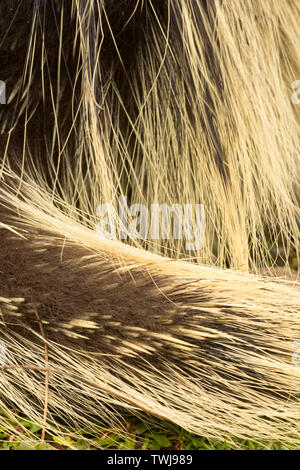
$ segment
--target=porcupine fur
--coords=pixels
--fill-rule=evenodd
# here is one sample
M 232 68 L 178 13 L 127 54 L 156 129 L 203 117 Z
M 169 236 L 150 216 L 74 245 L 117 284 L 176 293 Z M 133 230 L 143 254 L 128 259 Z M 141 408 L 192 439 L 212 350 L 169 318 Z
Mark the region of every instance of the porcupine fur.
M 1 203 L 0 306 L 2 322 L 1 339 L 6 346 L 6 362 L 1 373 L 1 408 L 17 408 L 40 423 L 43 409 L 45 363 L 44 342 L 48 342 L 50 383 L 48 425 L 62 416 L 77 429 L 88 423 L 92 415 L 99 414 L 104 424 L 117 424 L 121 418 L 120 409 L 161 417 L 207 438 L 226 439 L 230 436 L 257 440 L 280 439 L 298 445 L 300 368 L 291 362 L 294 341 L 299 337 L 299 287 L 294 284 L 221 269 L 217 265 L 245 270 L 266 264 L 267 233 L 275 246 L 283 245 L 280 256 L 286 261 L 291 251 L 298 249 L 299 128 L 298 111 L 291 104 L 288 89 L 300 67 L 299 55 L 295 43 L 299 35 L 295 18 L 300 12 L 296 2 L 246 1 L 182 2 L 81 2 L 2 1 L 0 54 L 1 72 L 8 89 L 8 104 L 1 108 L 1 147 L 2 158 Z M 138 249 L 117 241 L 99 239 L 94 229 L 96 205 L 125 193 L 132 202 L 204 202 L 208 215 L 205 250 L 195 259 L 208 265 L 191 264 L 150 253 L 154 251 L 177 257 L 186 256 L 181 245 L 162 243 L 161 249 L 141 243 Z M 37 313 L 43 325 L 45 338 L 41 334 Z

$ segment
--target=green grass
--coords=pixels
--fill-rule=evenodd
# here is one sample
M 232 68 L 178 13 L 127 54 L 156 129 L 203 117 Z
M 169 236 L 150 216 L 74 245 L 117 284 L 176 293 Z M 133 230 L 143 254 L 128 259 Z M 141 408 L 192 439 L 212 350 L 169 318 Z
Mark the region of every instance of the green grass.
M 0 428 L 0 450 L 92 450 L 101 448 L 105 449 L 120 450 L 230 450 L 238 445 L 241 450 L 287 450 L 288 447 L 276 442 L 262 443 L 259 444 L 248 440 L 231 440 L 231 442 L 214 442 L 202 437 L 197 437 L 178 427 L 167 423 L 161 423 L 156 426 L 150 426 L 134 418 L 126 421 L 127 433 L 116 429 L 100 429 L 98 434 L 90 434 L 89 430 L 81 430 L 81 438 L 74 438 L 72 429 L 62 435 L 60 430 L 56 436 L 46 434 L 45 442 L 41 442 L 41 426 L 30 422 L 24 418 L 14 423 L 7 421 L 4 427 Z M 11 431 L 7 432 L 9 425 L 11 429 L 15 428 L 16 432 Z

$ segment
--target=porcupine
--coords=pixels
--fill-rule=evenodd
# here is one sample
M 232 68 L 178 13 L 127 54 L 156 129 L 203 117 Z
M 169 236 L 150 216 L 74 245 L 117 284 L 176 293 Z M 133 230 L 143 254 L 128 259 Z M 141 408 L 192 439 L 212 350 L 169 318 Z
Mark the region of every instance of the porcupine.
M 296 194 L 299 168 L 297 111 L 290 103 L 286 84 L 300 68 L 299 54 L 292 41 L 299 36 L 293 15 L 300 12 L 296 2 L 284 2 L 275 8 L 272 2 L 176 2 L 78 2 L 4 1 L 1 5 L 1 77 L 8 89 L 8 104 L 1 107 L 1 150 L 2 156 L 0 306 L 2 322 L 1 339 L 5 347 L 5 362 L 1 375 L 1 405 L 20 408 L 31 419 L 41 421 L 45 370 L 44 343 L 48 342 L 50 379 L 49 410 L 52 419 L 63 416 L 77 428 L 89 422 L 90 417 L 98 413 L 106 425 L 120 420 L 120 408 L 164 418 L 205 437 L 220 439 L 236 436 L 259 440 L 275 438 L 296 444 L 294 432 L 299 424 L 299 368 L 292 364 L 293 341 L 299 337 L 299 287 L 288 282 L 268 280 L 249 274 L 173 260 L 111 240 L 100 240 L 94 230 L 95 205 L 125 193 L 133 202 L 155 200 L 159 187 L 168 202 L 184 195 L 182 201 L 204 200 L 209 212 L 205 262 L 243 269 L 265 262 L 266 225 L 275 240 L 281 236 L 286 258 L 289 246 L 298 247 Z M 182 257 L 181 247 L 166 246 L 161 252 Z M 264 89 L 272 75 L 277 77 L 272 90 Z

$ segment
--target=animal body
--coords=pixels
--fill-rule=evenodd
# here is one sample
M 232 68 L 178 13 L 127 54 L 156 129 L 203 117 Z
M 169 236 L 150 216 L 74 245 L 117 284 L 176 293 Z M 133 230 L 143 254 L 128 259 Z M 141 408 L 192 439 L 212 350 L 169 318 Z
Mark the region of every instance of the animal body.
M 8 413 L 16 407 L 37 423 L 43 420 L 45 387 L 44 378 L 48 373 L 48 432 L 60 419 L 78 430 L 100 416 L 105 425 L 120 423 L 122 411 L 169 420 L 194 433 L 216 439 L 247 438 L 260 441 L 276 439 L 298 446 L 300 369 L 292 359 L 300 328 L 299 284 L 250 274 L 277 262 L 287 264 L 290 257 L 299 257 L 299 110 L 291 101 L 291 84 L 300 73 L 298 7 L 297 1 L 178 1 L 27 1 L 1 1 L 0 78 L 7 86 L 7 104 L 0 107 L 1 144 L 0 229 L 0 340 L 4 350 L 0 375 L 0 406 Z M 204 204 L 206 213 L 205 246 L 198 252 L 187 252 L 182 239 L 130 240 L 126 243 L 96 236 L 98 204 L 109 202 L 116 205 L 119 195 L 126 195 L 130 203 Z

